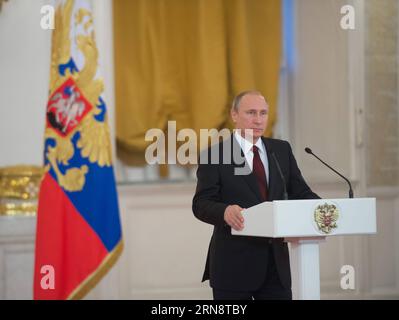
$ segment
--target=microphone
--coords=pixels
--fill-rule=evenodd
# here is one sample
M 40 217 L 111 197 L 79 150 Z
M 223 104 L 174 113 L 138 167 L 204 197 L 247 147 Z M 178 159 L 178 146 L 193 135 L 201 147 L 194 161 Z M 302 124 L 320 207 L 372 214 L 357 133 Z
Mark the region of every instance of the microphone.
M 280 166 L 278 161 L 276 157 L 274 152 L 271 153 L 271 154 L 275 162 L 280 176 L 283 183 L 284 190 L 283 197 L 284 200 L 288 200 L 288 194 L 287 192 L 285 179 Z
M 311 149 L 307 147 L 306 146 L 305 151 L 305 152 L 312 155 L 316 158 L 326 166 L 329 168 L 345 180 L 348 184 L 350 189 L 349 192 L 349 198 L 353 198 L 354 196 L 351 184 L 349 180 L 341 174 L 326 163 L 313 153 Z

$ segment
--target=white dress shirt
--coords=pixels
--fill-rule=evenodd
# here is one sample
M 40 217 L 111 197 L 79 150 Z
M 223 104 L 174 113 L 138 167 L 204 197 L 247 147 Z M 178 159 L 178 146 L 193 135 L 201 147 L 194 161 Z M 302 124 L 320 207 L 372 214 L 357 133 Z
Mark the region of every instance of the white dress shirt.
M 235 130 L 234 135 L 234 136 L 236 140 L 240 146 L 244 154 L 246 162 L 247 162 L 252 172 L 253 164 L 253 160 L 254 154 L 252 150 L 252 148 L 254 144 L 250 142 L 244 138 L 236 131 Z M 256 146 L 258 147 L 260 158 L 263 164 L 265 171 L 267 183 L 269 186 L 269 174 L 268 157 L 266 151 L 266 149 L 263 143 L 261 138 L 259 138 L 255 145 Z

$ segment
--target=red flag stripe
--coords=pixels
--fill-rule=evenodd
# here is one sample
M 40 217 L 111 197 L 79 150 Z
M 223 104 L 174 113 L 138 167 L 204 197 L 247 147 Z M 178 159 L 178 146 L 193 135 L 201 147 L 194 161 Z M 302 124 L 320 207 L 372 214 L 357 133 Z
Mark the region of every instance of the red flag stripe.
M 54 179 L 47 173 L 43 179 L 40 191 L 39 210 L 37 225 L 36 248 L 34 282 L 34 299 L 66 299 L 73 290 L 82 283 L 86 277 L 94 271 L 101 263 L 108 253 L 100 239 L 90 226 L 79 213 Z M 49 273 L 41 274 L 41 268 L 46 265 L 51 265 L 54 269 L 54 289 L 44 289 L 41 287 L 42 279 Z

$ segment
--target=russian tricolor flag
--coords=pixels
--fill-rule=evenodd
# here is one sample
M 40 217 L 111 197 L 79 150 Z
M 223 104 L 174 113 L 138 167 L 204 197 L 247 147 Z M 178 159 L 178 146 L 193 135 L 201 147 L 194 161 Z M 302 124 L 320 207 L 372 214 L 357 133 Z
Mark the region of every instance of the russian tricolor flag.
M 119 214 L 117 193 L 111 157 L 111 146 L 107 116 L 106 106 L 101 96 L 104 88 L 98 69 L 98 53 L 94 35 L 92 11 L 88 2 L 81 0 L 64 0 L 58 2 L 55 14 L 55 27 L 52 37 L 52 56 L 50 78 L 50 93 L 47 107 L 44 149 L 44 162 L 46 171 L 41 184 L 38 207 L 34 279 L 34 299 L 78 299 L 83 297 L 102 277 L 113 265 L 122 251 L 123 245 Z

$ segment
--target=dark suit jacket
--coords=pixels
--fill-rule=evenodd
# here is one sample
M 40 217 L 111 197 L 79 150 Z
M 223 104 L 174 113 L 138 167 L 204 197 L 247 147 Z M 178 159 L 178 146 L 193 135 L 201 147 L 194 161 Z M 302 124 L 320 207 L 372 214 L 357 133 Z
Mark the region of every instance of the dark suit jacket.
M 281 239 L 273 239 L 260 237 L 232 236 L 230 227 L 224 222 L 224 212 L 227 206 L 236 204 L 243 208 L 249 208 L 262 202 L 261 197 L 254 174 L 237 175 L 234 170 L 241 167 L 226 146 L 230 146 L 230 150 L 239 150 L 241 157 L 245 159 L 243 154 L 235 138 L 231 136 L 227 140 L 208 149 L 201 155 L 202 161 L 207 160 L 208 164 L 199 164 L 197 172 L 197 186 L 192 205 L 193 213 L 199 220 L 214 225 L 214 231 L 210 242 L 205 269 L 202 281 L 210 279 L 210 286 L 221 290 L 244 291 L 253 291 L 260 287 L 265 279 L 271 245 L 281 283 L 287 288 L 291 288 L 291 280 L 288 249 L 287 244 Z M 279 200 L 283 199 L 283 184 L 274 160 L 271 155 L 272 150 L 280 164 L 286 182 L 289 199 L 308 199 L 319 198 L 317 194 L 313 193 L 303 178 L 299 169 L 288 142 L 276 139 L 262 138 L 268 156 L 269 170 L 268 201 Z M 217 149 L 221 159 L 215 164 L 209 163 L 211 153 Z

